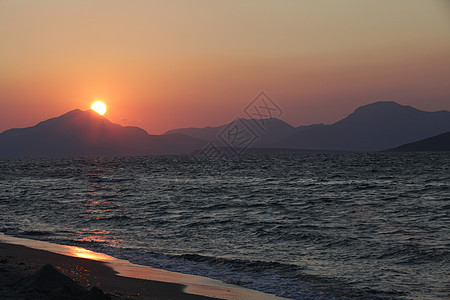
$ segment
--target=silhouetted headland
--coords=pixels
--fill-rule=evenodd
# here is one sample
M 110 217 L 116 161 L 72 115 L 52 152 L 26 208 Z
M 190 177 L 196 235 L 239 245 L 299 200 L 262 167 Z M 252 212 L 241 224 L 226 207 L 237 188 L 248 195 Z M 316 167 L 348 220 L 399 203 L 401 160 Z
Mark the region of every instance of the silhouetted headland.
M 199 153 L 209 142 L 214 142 L 218 148 L 231 148 L 224 137 L 232 122 L 237 122 L 247 130 L 254 140 L 251 144 L 245 146 L 248 153 L 288 153 L 310 151 L 379 151 L 418 141 L 450 131 L 450 111 L 427 112 L 392 102 L 381 101 L 360 107 L 345 118 L 331 125 L 319 124 L 295 127 L 277 118 L 259 119 L 239 119 L 221 126 L 200 128 L 184 128 L 171 130 L 161 135 L 150 135 L 143 128 L 115 124 L 91 110 L 86 111 L 74 110 L 61 116 L 44 121 L 32 127 L 11 129 L 0 134 L 0 156 L 5 157 L 104 156 L 134 156 L 188 154 Z M 446 145 L 440 145 L 443 139 L 435 139 L 433 149 L 446 149 Z
M 411 143 L 405 144 L 395 148 L 386 151 L 401 152 L 425 152 L 423 151 L 435 152 L 450 151 L 450 132 L 445 133 L 425 139 Z
M 191 152 L 205 144 L 198 139 L 179 134 L 175 134 L 162 136 L 158 135 L 150 135 L 144 130 L 138 127 L 122 126 L 111 122 L 106 118 L 91 110 L 83 111 L 76 109 L 56 118 L 49 119 L 31 127 L 18 129 L 10 129 L 0 134 L 0 155 L 12 157 L 19 156 L 30 156 L 35 157 L 44 156 L 126 156 L 172 154 L 179 154 Z

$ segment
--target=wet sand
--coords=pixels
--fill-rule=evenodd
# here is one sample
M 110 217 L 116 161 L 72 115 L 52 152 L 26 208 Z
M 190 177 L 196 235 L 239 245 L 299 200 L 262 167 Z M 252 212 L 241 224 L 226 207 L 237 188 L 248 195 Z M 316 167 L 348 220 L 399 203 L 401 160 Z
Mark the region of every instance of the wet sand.
M 220 281 L 204 277 L 179 273 L 133 264 L 127 261 L 118 259 L 105 254 L 95 252 L 82 248 L 55 244 L 46 242 L 13 237 L 0 234 L 0 299 L 31 299 L 35 297 L 22 289 L 18 283 L 28 279 L 45 265 L 49 264 L 87 291 L 93 287 L 97 287 L 110 296 L 104 298 L 121 299 L 182 299 L 203 300 L 210 299 L 257 300 L 278 300 L 282 298 L 237 286 L 226 284 Z M 52 280 L 45 277 L 47 281 Z
M 17 289 L 17 281 L 31 276 L 44 265 L 50 264 L 65 275 L 71 278 L 85 288 L 89 288 L 96 286 L 106 293 L 125 299 L 187 299 L 198 300 L 215 299 L 208 297 L 188 294 L 183 292 L 184 286 L 179 284 L 153 281 L 119 276 L 113 269 L 98 261 L 88 259 L 72 257 L 41 250 L 34 249 L 19 245 L 0 243 L 0 298 L 8 298 L 12 299 L 23 298 L 28 298 L 32 296 L 23 291 Z

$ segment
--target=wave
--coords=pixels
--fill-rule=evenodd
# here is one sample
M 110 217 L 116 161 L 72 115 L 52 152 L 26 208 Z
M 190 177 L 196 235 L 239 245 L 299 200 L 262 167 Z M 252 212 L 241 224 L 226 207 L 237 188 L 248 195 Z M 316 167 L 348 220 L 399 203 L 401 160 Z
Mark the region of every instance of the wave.
M 226 281 L 228 283 L 247 287 L 269 292 L 274 292 L 278 295 L 286 297 L 291 297 L 295 299 L 315 299 L 324 297 L 325 294 L 332 299 L 341 298 L 388 299 L 395 295 L 400 297 L 401 293 L 395 293 L 384 291 L 379 291 L 368 289 L 363 290 L 355 288 L 348 283 L 338 280 L 332 278 L 308 274 L 305 269 L 297 265 L 276 262 L 256 261 L 241 260 L 206 256 L 195 254 L 184 254 L 180 255 L 170 256 L 175 258 L 194 262 L 207 263 L 215 268 L 227 266 L 234 273 L 247 275 L 240 277 L 228 277 Z M 276 286 L 272 286 L 274 278 L 277 278 Z
M 124 215 L 119 215 L 117 216 L 100 216 L 92 218 L 91 220 L 96 221 L 100 221 L 117 220 L 128 220 L 132 219 L 128 216 Z
M 89 182 L 96 183 L 114 183 L 119 182 L 130 181 L 134 179 L 126 178 L 114 178 L 100 177 L 98 178 L 93 178 L 89 179 Z
M 402 296 L 401 292 L 380 291 L 368 288 L 362 289 L 354 287 L 351 283 L 331 278 L 308 274 L 305 269 L 297 265 L 275 262 L 242 260 L 193 254 L 182 254 L 174 255 L 158 253 L 141 249 L 124 248 L 120 249 L 97 243 L 83 243 L 83 247 L 91 247 L 91 250 L 102 252 L 135 263 L 161 269 L 213 278 L 228 283 L 292 299 L 396 299 Z M 74 245 L 79 244 L 75 240 Z
M 34 230 L 30 230 L 28 231 L 24 231 L 20 234 L 27 236 L 43 236 L 52 235 L 53 233 L 54 232 L 44 231 Z
M 406 244 L 408 245 L 403 245 L 384 250 L 383 253 L 380 254 L 375 258 L 380 259 L 395 259 L 396 264 L 412 264 L 439 263 L 444 263 L 450 261 L 450 253 L 447 249 L 439 248 L 428 248 L 419 247 L 413 244 Z

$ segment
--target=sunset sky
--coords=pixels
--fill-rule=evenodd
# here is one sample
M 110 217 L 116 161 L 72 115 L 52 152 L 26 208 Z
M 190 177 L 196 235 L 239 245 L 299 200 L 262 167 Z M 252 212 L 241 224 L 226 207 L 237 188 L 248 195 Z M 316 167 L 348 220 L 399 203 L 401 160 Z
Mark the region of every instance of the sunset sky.
M 344 117 L 358 106 L 381 100 L 390 100 L 431 111 L 450 109 L 450 0 L 392 0 L 236 1 L 72 1 L 0 0 L 0 132 L 13 127 L 26 127 L 76 108 L 87 110 L 95 100 L 102 100 L 109 106 L 105 117 L 118 124 L 139 126 L 156 135 L 177 127 L 198 127 L 220 125 L 245 116 L 244 109 L 261 90 L 267 92 L 283 111 L 282 119 L 295 126 L 316 123 L 332 123 Z

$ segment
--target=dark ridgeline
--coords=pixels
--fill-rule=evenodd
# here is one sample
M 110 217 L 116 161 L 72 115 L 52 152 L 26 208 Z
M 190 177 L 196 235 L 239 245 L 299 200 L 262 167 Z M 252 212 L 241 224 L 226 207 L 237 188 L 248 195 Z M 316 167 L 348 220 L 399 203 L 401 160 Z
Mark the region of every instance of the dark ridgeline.
M 297 133 L 290 137 L 286 142 L 286 146 L 298 148 L 310 148 L 336 150 L 357 151 L 377 151 L 395 147 L 406 143 L 415 141 L 446 132 L 450 130 L 450 112 L 446 111 L 430 112 L 421 111 L 410 106 L 404 106 L 394 102 L 378 102 L 360 107 L 347 117 L 342 120 L 327 126 Z
M 6 157 L 15 156 L 122 156 L 188 154 L 197 153 L 208 143 L 212 141 L 219 147 L 227 147 L 220 136 L 230 124 L 215 127 L 174 129 L 162 135 L 150 135 L 144 130 L 137 127 L 123 126 L 112 123 L 105 118 L 92 111 L 73 110 L 59 117 L 42 122 L 33 127 L 8 130 L 0 134 L 0 156 Z M 427 112 L 392 102 L 376 102 L 358 108 L 347 117 L 331 125 L 317 124 L 306 126 L 294 127 L 281 120 L 275 118 L 254 120 L 239 119 L 240 123 L 251 130 L 256 138 L 249 151 L 250 153 L 301 152 L 298 150 L 331 151 L 379 151 L 393 148 L 450 131 L 450 111 Z M 441 143 L 439 138 L 435 143 Z
M 357 108 L 354 112 L 345 118 L 331 125 L 317 124 L 306 126 L 294 127 L 280 120 L 275 118 L 256 121 L 260 126 L 255 125 L 255 120 L 240 119 L 245 123 L 258 135 L 258 139 L 252 146 L 253 148 L 276 149 L 294 149 L 340 151 L 379 151 L 395 147 L 450 131 L 450 112 L 446 111 L 430 112 L 421 111 L 410 106 L 404 106 L 394 102 L 384 102 L 380 101 Z M 179 133 L 206 140 L 215 140 L 220 144 L 218 136 L 225 129 L 228 124 L 216 127 L 174 129 L 165 134 Z M 262 121 L 265 131 L 260 131 Z
M 258 137 L 253 146 L 260 148 L 279 148 L 280 139 L 287 138 L 295 133 L 297 129 L 289 124 L 277 118 L 270 118 L 268 119 L 239 119 L 238 121 L 244 124 Z M 229 123 L 216 127 L 194 128 L 183 128 L 171 130 L 165 133 L 164 135 L 173 134 L 175 133 L 182 134 L 198 138 L 207 141 L 214 141 L 219 144 L 222 144 L 219 135 L 231 124 Z
M 8 130 L 0 134 L 0 156 L 14 157 L 19 156 L 23 157 L 70 156 L 125 156 L 171 154 L 178 154 L 193 151 L 202 146 L 203 142 L 197 139 L 179 134 L 175 134 L 166 136 L 150 135 L 144 130 L 138 127 L 124 126 L 112 123 L 104 117 L 91 110 L 83 111 L 77 109 L 69 112 L 59 117 L 44 121 L 32 127 Z
M 418 141 L 402 145 L 398 147 L 390 149 L 386 151 L 401 152 L 415 152 L 430 151 L 437 152 L 446 151 L 450 151 L 450 132 L 445 132 L 447 133 L 442 134 Z

